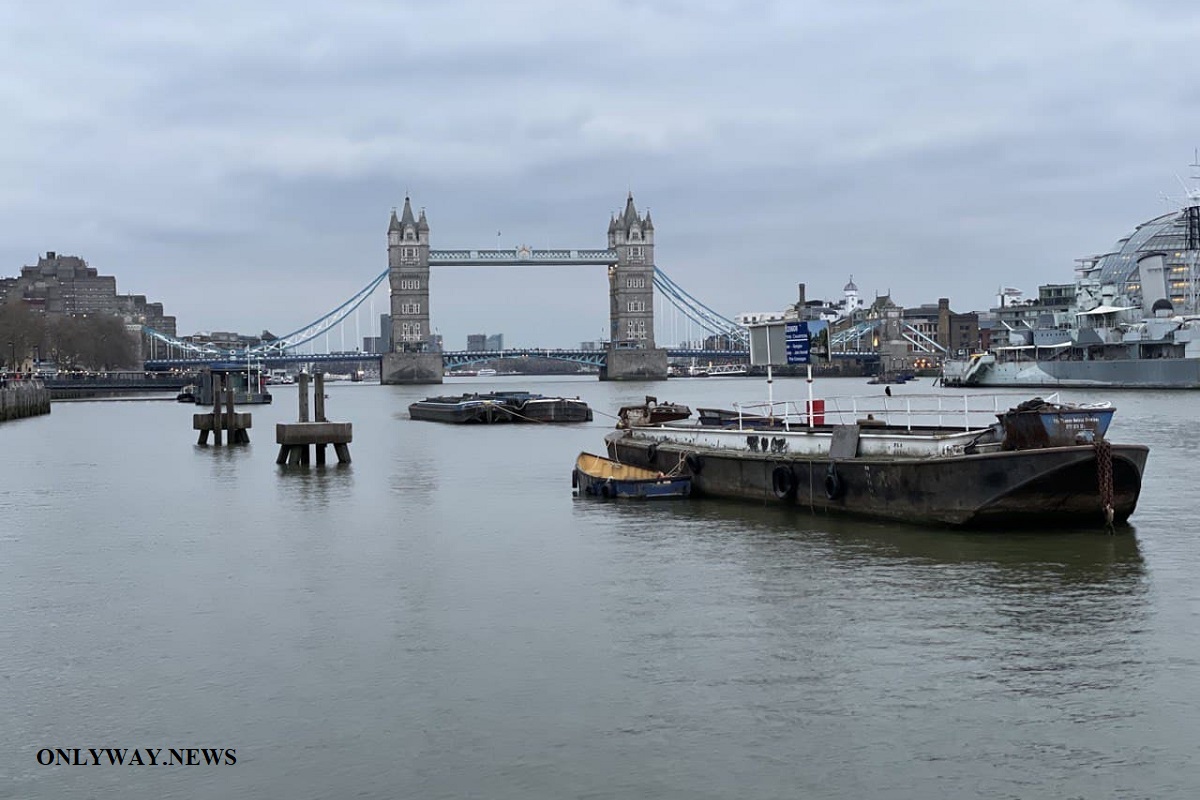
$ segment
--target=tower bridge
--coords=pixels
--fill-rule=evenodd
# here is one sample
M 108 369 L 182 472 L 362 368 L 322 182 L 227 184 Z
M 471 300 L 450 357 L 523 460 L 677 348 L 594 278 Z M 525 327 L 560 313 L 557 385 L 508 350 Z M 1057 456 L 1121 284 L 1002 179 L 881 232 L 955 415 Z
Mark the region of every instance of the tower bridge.
M 711 357 L 732 360 L 748 358 L 748 330 L 705 305 L 664 274 L 655 264 L 654 225 L 649 214 L 638 213 L 631 192 L 621 213 L 610 216 L 605 248 L 432 249 L 426 211 L 415 214 L 408 196 L 399 215 L 393 209 L 387 231 L 389 267 L 351 297 L 315 321 L 284 336 L 244 345 L 185 340 L 143 327 L 152 349 L 145 369 L 155 370 L 230 362 L 276 366 L 327 362 L 379 360 L 382 383 L 441 383 L 446 369 L 484 359 L 541 355 L 599 367 L 602 380 L 655 380 L 667 378 L 668 358 Z M 609 330 L 605 349 L 588 351 L 528 349 L 485 353 L 444 352 L 434 332 L 430 276 L 433 269 L 464 266 L 519 268 L 553 266 L 604 267 L 608 278 Z M 392 332 L 379 353 L 346 352 L 345 339 L 350 316 L 368 308 L 366 303 L 386 280 L 389 292 L 387 321 Z M 708 344 L 715 340 L 729 347 L 704 349 L 685 345 L 669 350 L 656 344 L 655 289 L 666 308 L 669 303 L 678 315 L 668 320 L 671 326 L 685 317 L 687 326 Z M 330 351 L 330 333 L 341 331 L 342 352 L 315 353 L 314 342 L 323 336 Z M 357 318 L 353 324 L 354 341 L 359 341 Z
M 656 346 L 654 327 L 655 258 L 654 226 L 649 213 L 640 215 L 629 192 L 623 212 L 609 218 L 606 249 L 532 249 L 523 247 L 512 250 L 431 249 L 430 228 L 424 209 L 416 216 L 408 196 L 399 215 L 393 209 L 387 233 L 392 336 L 389 352 L 382 356 L 381 379 L 383 383 L 442 383 L 446 361 L 437 349 L 433 332 L 430 282 L 431 268 L 442 266 L 501 266 L 586 265 L 607 267 L 609 282 L 610 345 L 604 353 L 601 380 L 658 380 L 667 378 L 667 350 Z

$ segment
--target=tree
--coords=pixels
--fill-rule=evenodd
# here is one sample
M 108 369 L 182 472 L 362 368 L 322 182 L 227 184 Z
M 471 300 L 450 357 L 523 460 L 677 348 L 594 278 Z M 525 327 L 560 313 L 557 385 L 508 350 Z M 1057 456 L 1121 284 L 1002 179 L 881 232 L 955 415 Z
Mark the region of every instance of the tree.
M 18 298 L 0 306 L 0 360 L 11 369 L 18 368 L 36 355 L 45 360 L 53 359 L 65 369 L 101 370 L 127 368 L 139 368 L 137 343 L 134 335 L 128 332 L 121 318 L 112 315 L 98 314 L 76 316 L 46 315 L 33 311 Z
M 127 332 L 123 323 L 118 317 L 105 315 L 93 315 L 74 317 L 61 317 L 54 320 L 48 329 L 51 347 L 62 366 L 68 369 L 104 370 L 137 367 L 136 347 L 132 335 Z
M 14 299 L 0 306 L 0 359 L 11 369 L 16 369 L 28 359 L 39 353 L 43 354 L 49 352 L 45 345 L 45 337 L 46 329 L 44 317 L 30 310 L 26 304 L 19 299 Z

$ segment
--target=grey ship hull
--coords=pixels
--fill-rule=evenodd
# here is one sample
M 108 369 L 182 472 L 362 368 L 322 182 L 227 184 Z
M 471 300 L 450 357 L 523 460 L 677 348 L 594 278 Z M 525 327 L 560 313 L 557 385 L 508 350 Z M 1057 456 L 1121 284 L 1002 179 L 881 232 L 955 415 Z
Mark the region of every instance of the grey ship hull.
M 1009 362 L 995 363 L 963 382 L 963 386 L 1031 388 L 1081 387 L 1086 388 L 1131 388 L 1200 389 L 1200 359 L 1180 358 L 1126 359 L 1077 361 L 1057 360 Z

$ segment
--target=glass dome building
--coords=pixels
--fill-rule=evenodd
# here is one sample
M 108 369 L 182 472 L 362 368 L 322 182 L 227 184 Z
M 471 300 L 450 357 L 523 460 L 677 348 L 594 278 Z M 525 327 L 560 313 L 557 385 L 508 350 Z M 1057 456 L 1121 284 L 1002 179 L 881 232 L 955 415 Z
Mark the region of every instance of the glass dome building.
M 1090 283 L 1118 304 L 1163 309 L 1163 301 L 1169 302 L 1175 314 L 1200 314 L 1200 191 L 1189 192 L 1187 204 L 1181 210 L 1163 215 L 1139 225 L 1131 234 L 1118 241 L 1112 252 L 1085 261 L 1082 278 L 1084 283 Z

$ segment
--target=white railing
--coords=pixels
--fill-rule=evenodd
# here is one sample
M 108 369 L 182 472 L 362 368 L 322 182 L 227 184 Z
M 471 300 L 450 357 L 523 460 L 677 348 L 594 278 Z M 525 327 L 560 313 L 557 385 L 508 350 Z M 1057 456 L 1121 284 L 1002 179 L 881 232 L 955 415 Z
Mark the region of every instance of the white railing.
M 983 428 L 997 421 L 997 415 L 1014 407 L 1016 398 L 1011 395 L 986 395 L 968 394 L 960 396 L 928 395 L 913 394 L 896 397 L 874 395 L 815 399 L 813 413 L 808 411 L 808 401 L 787 401 L 734 403 L 739 429 L 752 429 L 755 422 L 765 417 L 781 424 L 785 430 L 810 427 L 820 424 L 844 425 L 869 421 L 908 429 L 933 427 L 946 428 L 961 428 L 965 431 Z M 1060 403 L 1058 393 L 1043 398 L 1050 403 Z

